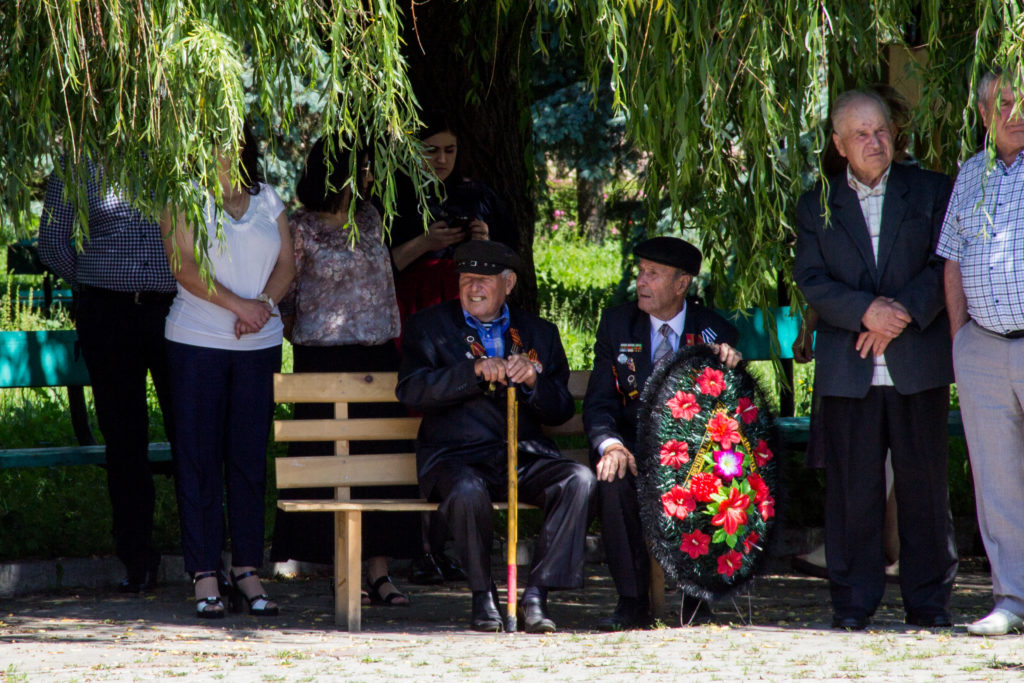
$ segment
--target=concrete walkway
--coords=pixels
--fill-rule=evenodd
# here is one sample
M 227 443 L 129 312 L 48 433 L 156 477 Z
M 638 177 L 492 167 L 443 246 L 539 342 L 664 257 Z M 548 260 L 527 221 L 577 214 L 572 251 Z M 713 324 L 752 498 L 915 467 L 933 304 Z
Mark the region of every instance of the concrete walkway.
M 991 604 L 989 576 L 976 564 L 961 571 L 954 599 L 956 628 L 931 632 L 904 626 L 897 588 L 892 586 L 868 633 L 841 633 L 830 630 L 827 584 L 823 580 L 783 574 L 761 577 L 749 596 L 716 606 L 715 624 L 682 628 L 669 616 L 666 627 L 608 635 L 590 629 L 614 604 L 614 592 L 603 567 L 589 565 L 588 590 L 552 594 L 552 614 L 561 631 L 549 636 L 477 634 L 465 630 L 470 597 L 463 587 L 411 588 L 412 608 L 371 607 L 364 610 L 363 633 L 351 635 L 334 627 L 327 579 L 267 581 L 268 590 L 282 603 L 282 616 L 273 620 L 233 614 L 219 623 L 196 620 L 186 584 L 169 584 L 146 596 L 122 596 L 94 588 L 5 599 L 0 602 L 0 681 L 150 681 L 176 678 L 201 681 L 548 680 L 674 680 L 695 674 L 708 681 L 785 680 L 1019 680 L 1024 672 L 1024 637 L 985 639 L 967 637 L 963 624 L 987 612 Z

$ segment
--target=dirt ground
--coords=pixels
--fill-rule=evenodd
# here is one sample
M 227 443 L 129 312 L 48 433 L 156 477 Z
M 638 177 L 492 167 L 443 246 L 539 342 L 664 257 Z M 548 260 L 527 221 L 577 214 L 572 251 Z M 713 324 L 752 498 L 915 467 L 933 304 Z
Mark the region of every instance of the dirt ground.
M 586 590 L 552 594 L 551 610 L 560 630 L 553 635 L 477 634 L 466 630 L 470 596 L 464 587 L 408 587 L 414 605 L 407 608 L 365 608 L 362 634 L 350 634 L 333 626 L 331 591 L 327 578 L 267 581 L 268 590 L 282 603 L 282 615 L 274 620 L 234 614 L 219 623 L 196 620 L 186 583 L 166 585 L 146 596 L 124 596 L 97 589 L 26 596 L 0 602 L 0 681 L 150 681 L 174 678 L 202 681 L 309 681 L 436 680 L 632 680 L 649 674 L 664 680 L 699 673 L 707 680 L 969 680 L 1019 680 L 1024 672 L 1024 638 L 1017 636 L 988 639 L 968 637 L 963 625 L 991 608 L 990 579 L 983 567 L 969 563 L 962 567 L 953 600 L 956 628 L 926 631 L 905 626 L 897 587 L 892 584 L 867 633 L 832 632 L 826 581 L 787 573 L 759 577 L 748 595 L 716 606 L 714 624 L 679 628 L 677 617 L 665 615 L 663 625 L 650 630 L 606 635 L 592 630 L 595 621 L 614 606 L 614 590 L 603 566 L 591 565 Z M 667 595 L 668 605 L 678 607 L 677 596 Z

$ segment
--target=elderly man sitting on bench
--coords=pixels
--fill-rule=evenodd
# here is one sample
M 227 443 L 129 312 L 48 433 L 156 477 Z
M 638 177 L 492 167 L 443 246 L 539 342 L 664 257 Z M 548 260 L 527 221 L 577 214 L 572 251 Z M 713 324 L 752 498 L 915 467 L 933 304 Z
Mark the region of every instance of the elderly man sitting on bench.
M 396 394 L 401 402 L 424 414 L 417 440 L 417 468 L 422 495 L 440 503 L 439 511 L 454 535 L 456 550 L 473 592 L 472 629 L 497 632 L 502 626 L 496 588 L 491 578 L 492 500 L 506 500 L 506 388 L 512 383 L 519 391 L 518 478 L 520 500 L 544 508 L 544 517 L 522 601 L 520 621 L 527 632 L 544 633 L 556 629 L 547 611 L 547 590 L 581 587 L 588 514 L 596 484 L 594 475 L 586 466 L 561 456 L 555 444 L 543 435 L 542 425 L 560 425 L 574 414 L 574 405 L 567 386 L 569 368 L 556 326 L 505 303 L 515 285 L 520 259 L 509 247 L 496 242 L 476 240 L 460 245 L 455 254 L 461 298 L 426 309 L 407 319 L 402 345 L 403 357 Z

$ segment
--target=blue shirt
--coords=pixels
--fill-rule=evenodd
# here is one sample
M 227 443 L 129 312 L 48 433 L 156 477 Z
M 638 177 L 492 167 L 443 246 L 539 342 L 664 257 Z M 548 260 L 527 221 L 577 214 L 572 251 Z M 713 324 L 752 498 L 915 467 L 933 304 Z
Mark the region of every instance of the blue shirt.
M 39 253 L 41 260 L 71 286 L 86 285 L 124 292 L 175 292 L 176 284 L 165 254 L 159 225 L 155 221 L 146 219 L 124 199 L 117 189 L 109 184 L 104 187 L 99 168 L 89 161 L 90 172 L 87 187 L 88 215 L 88 237 L 83 239 L 80 253 L 73 243 L 74 228 L 79 212 L 64 198 L 64 185 L 55 172 L 49 177 L 39 229 Z
M 483 323 L 463 309 L 464 317 L 467 323 L 477 331 L 480 343 L 483 345 L 488 357 L 504 358 L 504 335 L 508 330 L 510 323 L 508 305 L 504 304 L 498 317 L 492 321 Z
M 1008 167 L 998 158 L 993 168 L 988 168 L 987 151 L 983 151 L 964 162 L 954 185 L 936 251 L 938 255 L 959 263 L 969 316 L 980 326 L 993 332 L 1002 333 L 1024 329 L 1024 205 L 1024 151 Z

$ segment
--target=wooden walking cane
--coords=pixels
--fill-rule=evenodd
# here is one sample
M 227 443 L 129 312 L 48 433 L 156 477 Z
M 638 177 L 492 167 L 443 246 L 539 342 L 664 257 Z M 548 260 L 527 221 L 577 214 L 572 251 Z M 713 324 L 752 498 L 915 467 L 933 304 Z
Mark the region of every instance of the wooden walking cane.
M 517 466 L 518 434 L 518 422 L 516 388 L 510 383 L 507 390 L 507 463 L 508 475 L 507 576 L 507 600 L 506 633 L 514 633 L 517 629 L 517 559 L 518 525 L 518 489 Z

